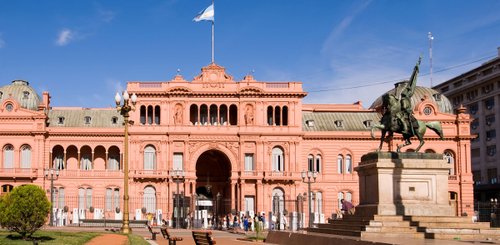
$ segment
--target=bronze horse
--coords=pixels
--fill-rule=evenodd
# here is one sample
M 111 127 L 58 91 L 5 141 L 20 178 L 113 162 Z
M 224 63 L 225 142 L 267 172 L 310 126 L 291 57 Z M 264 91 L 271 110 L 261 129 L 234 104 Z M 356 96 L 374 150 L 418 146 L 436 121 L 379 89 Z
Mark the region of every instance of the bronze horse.
M 393 136 L 393 133 L 399 133 L 403 135 L 404 143 L 400 145 L 397 145 L 397 152 L 400 152 L 401 148 L 411 144 L 410 138 L 414 136 L 418 138 L 420 142 L 419 146 L 414 150 L 418 152 L 425 142 L 423 138 L 425 134 L 427 128 L 429 128 L 439 135 L 441 140 L 443 138 L 443 134 L 441 124 L 439 121 L 424 122 L 419 120 L 413 123 L 418 125 L 403 132 L 400 120 L 401 116 L 401 107 L 400 102 L 394 95 L 390 94 L 384 94 L 382 98 L 383 102 L 383 108 L 386 110 L 379 124 L 373 125 L 371 129 L 371 137 L 375 138 L 374 134 L 374 130 L 378 129 L 382 130 L 382 134 L 378 151 L 382 149 L 383 144 L 387 131 L 389 138 Z

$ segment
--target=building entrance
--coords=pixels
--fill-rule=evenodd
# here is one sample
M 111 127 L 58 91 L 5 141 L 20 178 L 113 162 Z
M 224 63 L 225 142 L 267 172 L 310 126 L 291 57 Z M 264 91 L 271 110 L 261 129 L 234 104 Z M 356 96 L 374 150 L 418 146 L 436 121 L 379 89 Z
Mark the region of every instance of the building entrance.
M 199 219 L 203 226 L 209 225 L 214 226 L 219 223 L 217 220 L 230 212 L 231 196 L 230 180 L 231 174 L 231 164 L 227 156 L 219 150 L 209 150 L 200 155 L 196 164 L 196 174 L 197 178 L 196 183 L 196 192 L 195 209 L 196 211 L 195 218 Z

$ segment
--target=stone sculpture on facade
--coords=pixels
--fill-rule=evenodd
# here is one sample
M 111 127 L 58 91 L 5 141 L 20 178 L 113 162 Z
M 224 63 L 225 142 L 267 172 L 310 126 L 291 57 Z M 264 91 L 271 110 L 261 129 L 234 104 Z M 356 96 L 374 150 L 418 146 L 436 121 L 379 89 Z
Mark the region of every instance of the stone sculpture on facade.
M 426 128 L 430 128 L 439 135 L 442 140 L 443 138 L 441 123 L 437 121 L 429 122 L 418 121 L 413 114 L 413 108 L 411 104 L 411 98 L 414 93 L 421 60 L 421 56 L 415 66 L 413 72 L 409 81 L 404 81 L 396 84 L 395 93 L 387 93 L 382 96 L 382 107 L 383 115 L 379 124 L 372 125 L 371 132 L 372 138 L 374 138 L 374 130 L 378 129 L 382 130 L 382 134 L 378 152 L 382 148 L 386 133 L 391 137 L 396 133 L 402 134 L 404 140 L 403 144 L 397 146 L 397 152 L 400 152 L 401 148 L 411 144 L 410 138 L 416 136 L 420 142 L 419 146 L 414 150 L 418 152 L 424 143 L 423 137 L 426 131 Z

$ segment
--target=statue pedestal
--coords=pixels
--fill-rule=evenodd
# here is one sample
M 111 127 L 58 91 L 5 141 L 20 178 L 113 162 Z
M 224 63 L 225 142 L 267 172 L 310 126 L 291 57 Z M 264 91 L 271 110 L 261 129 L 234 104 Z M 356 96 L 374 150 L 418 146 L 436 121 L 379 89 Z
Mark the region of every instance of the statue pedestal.
M 359 166 L 355 168 L 359 175 L 360 195 L 360 205 L 356 207 L 356 215 L 366 216 L 377 215 L 401 215 L 424 216 L 454 216 L 453 210 L 449 203 L 448 184 L 448 177 L 450 167 L 443 158 L 442 154 L 406 152 L 405 153 L 385 152 L 373 152 L 363 155 Z

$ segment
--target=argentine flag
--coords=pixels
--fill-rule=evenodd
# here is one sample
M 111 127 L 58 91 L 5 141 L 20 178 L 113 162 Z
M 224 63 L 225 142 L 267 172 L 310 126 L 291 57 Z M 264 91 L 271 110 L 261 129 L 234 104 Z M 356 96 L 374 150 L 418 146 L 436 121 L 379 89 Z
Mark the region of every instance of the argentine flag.
M 199 13 L 199 14 L 192 20 L 196 22 L 203 21 L 214 21 L 214 5 L 212 2 L 212 4 Z

